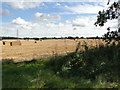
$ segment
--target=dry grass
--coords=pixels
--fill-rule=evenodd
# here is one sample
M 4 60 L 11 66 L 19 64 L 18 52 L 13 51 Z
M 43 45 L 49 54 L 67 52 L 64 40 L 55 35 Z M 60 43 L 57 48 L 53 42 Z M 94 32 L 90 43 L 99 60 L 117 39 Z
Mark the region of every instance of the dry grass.
M 58 55 L 64 55 L 68 53 L 73 52 L 75 51 L 78 43 L 80 42 L 80 46 L 79 48 L 80 50 L 84 50 L 84 46 L 83 45 L 87 44 L 88 48 L 92 48 L 97 46 L 98 47 L 106 44 L 105 43 L 103 40 L 99 39 L 78 39 L 74 40 L 66 39 L 61 39 L 57 40 L 53 39 L 52 40 L 48 40 L 36 41 L 36 42 L 35 44 L 35 40 L 20 40 L 21 44 L 22 45 L 16 45 L 10 46 L 10 42 L 14 42 L 17 40 L 3 40 L 4 43 L 5 41 L 5 45 L 2 45 L 2 59 L 11 59 L 11 58 L 15 60 L 13 61 L 21 61 L 42 58 L 46 58 L 57 54 Z

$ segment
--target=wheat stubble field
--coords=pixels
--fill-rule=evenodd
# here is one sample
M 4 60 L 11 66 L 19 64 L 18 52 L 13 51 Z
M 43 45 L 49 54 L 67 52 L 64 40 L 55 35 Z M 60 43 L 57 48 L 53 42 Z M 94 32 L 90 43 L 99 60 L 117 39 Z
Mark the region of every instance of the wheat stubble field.
M 41 40 L 37 40 L 35 44 L 35 40 L 17 40 L 19 41 L 20 41 L 21 45 L 14 45 L 10 46 L 10 42 L 16 42 L 18 41 L 14 39 L 10 39 L 12 40 L 3 40 L 1 41 L 6 43 L 3 45 L 2 46 L 2 58 L 3 60 L 8 59 L 12 59 L 16 62 L 23 61 L 27 60 L 26 61 L 34 59 L 40 59 L 50 57 L 54 55 L 67 55 L 65 54 L 73 52 L 75 51 L 78 44 L 80 41 L 80 46 L 79 50 L 84 50 L 84 46 L 82 45 L 85 45 L 85 42 L 89 48 L 95 47 L 101 45 L 105 45 L 105 42 L 101 39 L 74 39 L 76 40 L 72 39 L 55 39 L 45 40 L 39 41 Z

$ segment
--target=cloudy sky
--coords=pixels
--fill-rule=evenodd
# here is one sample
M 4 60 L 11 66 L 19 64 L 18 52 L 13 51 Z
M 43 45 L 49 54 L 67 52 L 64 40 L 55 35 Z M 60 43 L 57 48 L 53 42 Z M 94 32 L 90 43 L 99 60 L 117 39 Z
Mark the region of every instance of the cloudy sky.
M 106 29 L 109 25 L 114 31 L 117 27 L 117 20 L 110 21 L 107 23 L 106 23 L 104 27 L 95 27 L 94 24 L 97 18 L 97 15 L 98 11 L 102 10 L 107 8 L 108 6 L 106 5 L 108 0 L 78 0 L 72 1 L 72 0 L 68 2 L 68 0 L 47 0 L 44 2 L 45 0 L 40 0 L 42 1 L 37 0 L 31 1 L 19 0 L 19 2 L 17 1 L 12 0 L 11 2 L 8 0 L 3 1 L 5 2 L 0 2 L 0 18 L 2 18 L 2 21 L 0 21 L 0 28 L 1 26 L 0 32 L 0 36 L 16 36 L 17 30 L 19 31 L 19 37 L 58 37 L 73 36 L 77 36 L 81 37 L 82 36 L 86 37 L 101 36 L 108 31 Z M 111 3 L 114 1 L 118 1 L 116 0 L 112 0 Z

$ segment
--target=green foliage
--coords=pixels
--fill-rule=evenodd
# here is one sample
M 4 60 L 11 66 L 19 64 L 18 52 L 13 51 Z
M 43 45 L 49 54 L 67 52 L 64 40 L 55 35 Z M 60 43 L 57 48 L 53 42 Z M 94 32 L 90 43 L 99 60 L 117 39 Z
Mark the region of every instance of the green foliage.
M 95 23 L 96 26 L 100 25 L 98 26 L 104 26 L 105 23 L 109 20 L 118 19 L 119 15 L 120 17 L 120 11 L 119 13 L 120 7 L 119 2 L 114 2 L 111 6 L 107 8 L 107 10 L 100 11 L 98 12 L 97 21 Z M 120 28 L 117 29 L 119 30 L 114 31 L 110 31 L 110 27 L 107 28 L 108 32 L 102 36 L 104 37 L 104 38 L 109 40 L 108 43 L 112 41 L 112 39 L 118 40 L 119 42 L 120 38 Z M 111 1 L 108 1 L 108 5 L 109 3 Z
M 4 61 L 2 65 L 2 78 L 3 88 L 109 88 L 107 87 L 114 88 L 120 88 L 120 73 L 119 69 L 120 63 L 120 57 L 119 59 L 120 53 L 120 44 L 116 45 L 115 47 L 115 45 L 107 46 L 102 48 L 98 48 L 90 49 L 86 51 L 83 51 L 71 53 L 65 56 L 54 56 L 54 57 L 43 60 L 37 60 L 27 61 L 23 62 L 15 63 L 11 60 L 12 61 Z
M 104 23 L 108 22 L 106 21 L 110 19 L 110 20 L 115 19 L 117 19 L 119 15 L 119 11 L 120 7 L 118 3 L 119 2 L 115 2 L 109 7 L 108 8 L 105 12 L 105 10 L 101 11 L 98 12 L 97 21 L 95 23 L 96 27 L 97 25 L 101 26 L 104 26 Z

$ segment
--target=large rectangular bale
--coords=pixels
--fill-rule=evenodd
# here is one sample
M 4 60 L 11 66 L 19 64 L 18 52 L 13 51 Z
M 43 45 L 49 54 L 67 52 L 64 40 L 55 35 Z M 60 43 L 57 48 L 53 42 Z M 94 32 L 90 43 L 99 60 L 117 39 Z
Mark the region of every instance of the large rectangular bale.
M 10 41 L 10 46 L 22 45 L 21 44 L 21 42 L 19 41 L 12 41 L 11 43 Z

